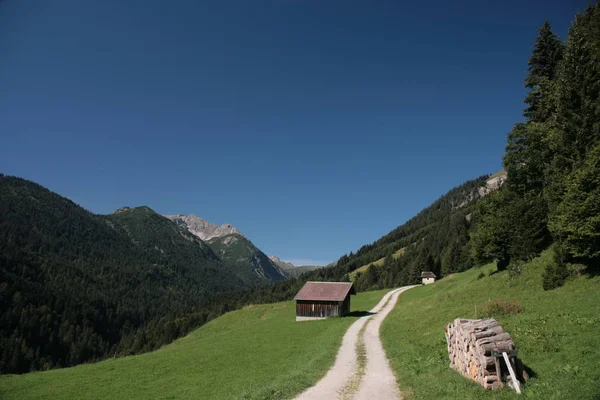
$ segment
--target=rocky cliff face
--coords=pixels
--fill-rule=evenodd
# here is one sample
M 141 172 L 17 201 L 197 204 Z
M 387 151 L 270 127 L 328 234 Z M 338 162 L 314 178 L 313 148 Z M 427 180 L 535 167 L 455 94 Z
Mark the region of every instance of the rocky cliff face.
M 232 234 L 236 234 L 243 236 L 237 228 L 229 224 L 217 225 L 209 222 L 193 214 L 187 215 L 179 215 L 164 215 L 165 217 L 170 219 L 179 225 L 184 227 L 193 234 L 202 240 L 207 241 L 217 237 L 221 237 Z
M 293 264 L 283 261 L 276 256 L 269 256 L 269 259 L 272 261 L 281 268 L 285 270 L 288 270 L 296 268 Z

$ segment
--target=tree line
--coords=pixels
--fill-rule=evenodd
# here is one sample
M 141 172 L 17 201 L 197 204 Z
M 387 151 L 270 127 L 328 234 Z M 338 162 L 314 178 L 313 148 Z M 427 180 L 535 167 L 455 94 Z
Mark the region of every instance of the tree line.
M 476 228 L 473 234 L 474 256 L 479 263 L 497 260 L 498 269 L 513 268 L 517 271 L 521 264 L 552 244 L 554 262 L 547 266 L 544 276 L 544 289 L 551 289 L 562 285 L 568 276 L 567 263 L 584 264 L 592 274 L 597 268 L 600 256 L 600 6 L 596 2 L 577 15 L 569 29 L 566 42 L 562 42 L 553 31 L 548 21 L 540 28 L 528 66 L 528 74 L 524 84 L 529 90 L 525 99 L 524 122 L 518 122 L 508 134 L 506 152 L 503 162 L 509 177 L 505 186 L 478 204 L 476 215 Z

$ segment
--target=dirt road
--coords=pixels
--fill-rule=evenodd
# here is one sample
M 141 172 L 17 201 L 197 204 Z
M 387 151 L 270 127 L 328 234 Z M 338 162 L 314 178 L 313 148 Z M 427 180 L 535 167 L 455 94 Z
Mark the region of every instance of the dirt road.
M 380 324 L 394 307 L 400 293 L 414 286 L 407 286 L 387 292 L 379 303 L 370 311 L 372 315 L 362 317 L 352 324 L 344 336 L 334 364 L 325 376 L 314 386 L 308 389 L 295 399 L 299 400 L 334 399 L 373 400 L 384 400 L 401 399 L 401 395 L 383 349 L 379 335 Z

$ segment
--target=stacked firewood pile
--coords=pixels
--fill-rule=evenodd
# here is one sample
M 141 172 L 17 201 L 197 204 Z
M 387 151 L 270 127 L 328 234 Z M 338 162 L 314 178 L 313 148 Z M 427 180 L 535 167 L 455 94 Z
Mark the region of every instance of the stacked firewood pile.
M 510 335 L 504 331 L 494 318 L 472 320 L 466 319 L 456 319 L 445 327 L 445 334 L 447 342 L 450 361 L 450 366 L 464 376 L 481 384 L 487 389 L 500 389 L 503 385 L 502 381 L 510 381 L 507 366 L 501 355 L 504 351 L 510 355 L 509 359 L 517 376 L 522 376 L 522 365 L 517 358 L 515 347 Z

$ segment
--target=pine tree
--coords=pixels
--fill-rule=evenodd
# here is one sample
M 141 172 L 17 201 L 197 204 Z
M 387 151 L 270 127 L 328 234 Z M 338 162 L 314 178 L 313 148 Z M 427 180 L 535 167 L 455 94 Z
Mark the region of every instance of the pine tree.
M 523 194 L 530 191 L 541 194 L 544 187 L 544 176 L 549 152 L 548 143 L 548 128 L 543 124 L 532 122 L 528 123 L 517 123 L 507 136 L 506 153 L 503 160 L 503 163 L 509 177 L 508 184 L 511 190 L 519 194 Z
M 502 216 L 503 222 L 494 221 L 491 231 L 498 233 L 502 231 L 501 240 L 489 236 L 494 243 L 488 244 L 486 254 L 494 253 L 501 266 L 507 264 L 509 259 L 525 259 L 541 251 L 550 239 L 547 223 L 548 208 L 544 194 L 545 178 L 550 152 L 549 143 L 550 122 L 556 113 L 555 91 L 557 74 L 563 51 L 563 44 L 552 31 L 549 22 L 545 21 L 539 32 L 529 63 L 529 73 L 525 81 L 525 86 L 531 89 L 524 101 L 530 106 L 525 110 L 525 115 L 528 119 L 527 123 L 517 123 L 507 137 L 506 153 L 503 162 L 508 175 L 508 181 L 501 202 L 494 205 L 498 217 Z M 509 247 L 505 249 L 495 248 L 501 243 Z M 478 248 L 487 248 L 481 242 Z M 488 222 L 493 220 L 493 216 L 487 218 Z M 479 240 L 485 237 L 480 235 Z
M 573 174 L 566 185 L 565 195 L 557 207 L 556 212 L 551 215 L 550 227 L 555 235 L 560 241 L 562 248 L 572 257 L 589 260 L 600 259 L 600 143 L 587 155 L 585 164 Z
M 553 138 L 554 153 L 563 159 L 563 168 L 575 167 L 582 162 L 588 150 L 592 149 L 600 138 L 600 2 L 589 6 L 583 14 L 578 14 L 569 31 L 567 42 L 564 53 L 564 60 L 561 64 L 558 74 L 556 93 L 557 111 L 557 129 Z
M 577 15 L 570 29 L 564 55 L 558 74 L 556 93 L 557 105 L 557 120 L 550 137 L 550 142 L 553 160 L 547 173 L 545 193 L 549 206 L 549 226 L 554 238 L 559 242 L 568 256 L 587 259 L 591 261 L 600 259 L 600 250 L 596 244 L 600 234 L 600 221 L 598 220 L 599 182 L 595 175 L 599 173 L 598 168 L 600 159 L 600 2 L 588 7 L 584 13 Z
M 476 227 L 471 238 L 473 245 L 472 249 L 473 253 L 473 257 L 478 263 L 483 264 L 492 261 L 497 260 L 499 269 L 507 264 L 509 259 L 508 250 L 510 243 L 510 233 L 508 228 L 505 223 L 506 219 L 504 215 L 505 209 L 503 205 L 506 194 L 506 190 L 501 189 L 489 195 L 477 205 L 475 220 Z
M 534 45 L 532 55 L 528 63 L 529 67 L 528 69 L 529 73 L 525 81 L 525 86 L 531 90 L 524 101 L 528 106 L 525 110 L 524 114 L 530 121 L 541 122 L 545 122 L 552 115 L 552 107 L 549 101 L 549 93 L 551 90 L 551 83 L 556 77 L 558 64 L 562 57 L 563 49 L 563 45 L 556 34 L 554 34 L 548 21 L 546 20 L 543 26 L 538 30 L 539 34 Z

